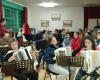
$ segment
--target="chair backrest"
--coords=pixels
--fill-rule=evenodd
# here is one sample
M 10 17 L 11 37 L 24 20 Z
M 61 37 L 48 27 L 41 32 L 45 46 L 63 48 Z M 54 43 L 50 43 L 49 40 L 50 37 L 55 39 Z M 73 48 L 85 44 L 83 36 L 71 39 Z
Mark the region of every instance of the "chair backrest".
M 59 55 L 61 56 L 56 56 L 57 62 L 58 65 L 66 67 L 67 66 L 80 67 L 82 67 L 84 64 L 84 57 L 80 56 L 74 56 L 76 57 L 68 56 L 63 56 Z

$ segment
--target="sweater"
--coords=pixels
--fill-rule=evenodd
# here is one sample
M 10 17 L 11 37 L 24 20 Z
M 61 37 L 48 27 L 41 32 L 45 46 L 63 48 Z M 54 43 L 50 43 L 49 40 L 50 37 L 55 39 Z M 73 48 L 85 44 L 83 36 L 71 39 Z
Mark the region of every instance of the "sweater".
M 56 62 L 56 60 L 53 60 L 53 57 L 55 57 L 55 53 L 54 53 L 56 49 L 57 48 L 53 45 L 49 45 L 44 51 L 43 58 L 44 62 L 45 60 L 47 64 L 55 64 Z
M 73 50 L 72 55 L 72 56 L 76 56 L 77 52 L 78 54 L 81 49 L 81 45 L 82 47 L 81 43 L 81 39 L 78 37 L 77 39 L 73 38 L 71 44 L 71 49 Z
M 75 39 L 74 37 L 71 42 L 71 46 L 72 50 L 75 50 L 80 49 L 81 45 L 81 39 L 79 38 Z

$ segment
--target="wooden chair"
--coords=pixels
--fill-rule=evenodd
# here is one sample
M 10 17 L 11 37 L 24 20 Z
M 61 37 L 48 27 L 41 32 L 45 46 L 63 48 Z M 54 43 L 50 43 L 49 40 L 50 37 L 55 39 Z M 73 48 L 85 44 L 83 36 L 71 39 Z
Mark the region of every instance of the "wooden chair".
M 24 60 L 11 62 L 2 62 L 2 75 L 5 76 L 11 76 L 11 80 L 13 80 L 13 78 L 16 74 L 16 70 L 25 69 L 26 74 L 27 73 L 33 71 L 34 71 L 34 60 L 32 59 L 30 60 Z

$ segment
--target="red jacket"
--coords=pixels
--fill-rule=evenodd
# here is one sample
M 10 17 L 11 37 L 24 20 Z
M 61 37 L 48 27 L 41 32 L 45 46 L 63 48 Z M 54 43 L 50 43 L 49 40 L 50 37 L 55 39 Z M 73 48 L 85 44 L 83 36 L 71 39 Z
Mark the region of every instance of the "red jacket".
M 0 38 L 2 38 L 5 33 L 10 31 L 4 26 L 0 25 Z
M 77 39 L 73 38 L 71 42 L 71 48 L 72 50 L 76 50 L 81 48 L 81 39 L 78 37 Z
M 29 25 L 25 23 L 24 24 L 24 35 L 31 35 L 31 31 Z

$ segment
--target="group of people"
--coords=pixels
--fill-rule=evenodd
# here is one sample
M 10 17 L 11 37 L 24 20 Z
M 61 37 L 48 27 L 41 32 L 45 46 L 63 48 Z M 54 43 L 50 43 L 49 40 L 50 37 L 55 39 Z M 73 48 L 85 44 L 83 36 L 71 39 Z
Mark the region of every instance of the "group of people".
M 60 30 L 56 29 L 54 32 L 49 30 L 49 31 L 44 30 L 34 35 L 36 35 L 36 36 L 32 38 L 31 42 L 39 40 L 45 40 L 49 43 L 48 44 L 42 52 L 43 52 L 43 60 L 47 63 L 48 67 L 49 70 L 55 73 L 59 74 L 59 76 L 57 80 L 66 80 L 67 77 L 68 79 L 69 72 L 66 66 L 66 68 L 65 68 L 58 65 L 56 63 L 55 50 L 61 47 L 66 47 L 64 48 L 70 47 L 71 49 L 71 54 L 74 58 L 74 56 L 79 56 L 81 55 L 81 51 L 86 50 L 100 50 L 100 30 L 98 30 L 96 36 L 93 37 L 92 33 L 90 32 L 85 32 L 81 29 L 80 28 L 78 32 L 69 32 L 69 30 L 61 29 Z M 17 52 L 21 49 L 18 44 L 20 39 L 16 40 L 14 37 L 13 39 L 10 33 L 12 32 L 10 30 L 6 28 L 6 21 L 5 19 L 1 19 L 0 22 L 0 46 L 4 45 L 8 45 L 10 49 L 4 57 L 3 61 L 4 60 L 9 62 L 14 61 L 16 61 L 17 60 L 14 54 L 16 53 L 14 52 Z M 38 74 L 37 70 L 36 70 L 31 73 L 26 74 L 23 70 L 15 72 L 21 75 L 15 76 L 18 80 L 27 80 L 28 77 L 29 79 L 30 80 L 38 80 Z M 76 77 L 76 80 L 81 80 L 82 76 L 85 76 L 81 73 L 80 72 L 84 72 L 84 70 L 80 69 L 80 70 L 78 74 Z M 35 43 L 31 52 L 31 54 L 33 58 L 36 62 L 36 59 L 37 61 L 36 54 L 34 54 L 34 50 L 36 50 L 35 45 Z M 34 38 L 36 39 L 33 39 Z
M 60 34 L 55 33 L 57 34 L 55 37 L 55 35 L 52 37 L 48 38 L 48 40 L 49 44 L 50 44 L 44 52 L 45 53 L 44 55 L 44 59 L 48 64 L 49 69 L 52 71 L 61 75 L 63 75 L 62 77 L 64 78 L 63 76 L 66 75 L 66 78 L 69 74 L 68 70 L 60 66 L 55 63 L 56 62 L 55 59 L 56 61 L 55 56 L 55 50 L 60 47 L 62 44 L 63 42 L 64 46 L 65 47 L 66 47 L 70 46 L 71 48 L 72 54 L 70 54 L 74 57 L 75 56 L 79 56 L 81 55 L 81 51 L 88 50 L 100 50 L 100 31 L 98 31 L 95 40 L 89 33 L 86 37 L 83 32 L 82 30 L 81 33 L 77 32 L 74 32 L 72 39 L 69 32 L 67 32 L 65 38 L 62 37 L 64 36 L 60 36 L 59 40 L 60 39 L 65 39 L 61 42 L 58 40 L 56 39 L 58 38 L 57 35 L 59 35 Z M 81 80 L 81 78 L 86 74 L 83 74 L 87 71 L 82 70 L 82 67 L 79 71 L 79 73 L 77 75 L 75 80 Z M 60 46 L 59 45 L 60 43 Z
M 19 54 L 20 50 L 20 49 L 24 49 L 24 47 L 20 47 L 18 41 L 13 37 L 12 37 L 10 33 L 12 32 L 8 29 L 7 30 L 6 24 L 6 20 L 5 19 L 1 19 L 0 22 L 0 46 L 3 47 L 6 45 L 6 47 L 9 47 L 9 51 L 5 54 L 6 55 L 0 56 L 0 60 L 3 61 L 10 62 L 15 61 L 19 61 L 16 56 L 15 53 Z M 31 56 L 33 60 L 34 58 L 34 71 L 28 72 L 28 73 L 24 71 L 26 70 L 20 69 L 21 70 L 16 70 L 16 72 L 14 73 L 16 73 L 14 77 L 18 79 L 19 80 L 27 80 L 29 77 L 29 80 L 38 80 L 38 71 L 37 67 L 38 63 L 37 60 L 37 56 L 36 52 L 35 43 L 29 46 L 29 51 L 30 49 L 29 53 Z M 24 54 L 27 54 L 25 52 L 24 50 Z M 21 58 L 20 60 L 22 60 Z

